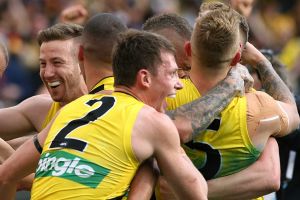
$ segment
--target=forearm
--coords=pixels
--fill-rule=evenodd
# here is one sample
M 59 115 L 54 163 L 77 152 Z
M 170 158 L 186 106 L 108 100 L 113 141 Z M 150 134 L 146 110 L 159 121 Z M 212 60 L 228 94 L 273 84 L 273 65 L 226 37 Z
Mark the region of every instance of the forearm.
M 174 121 L 176 126 L 179 131 L 180 137 L 182 142 L 187 142 L 191 140 L 201 133 L 208 127 L 215 117 L 219 115 L 223 109 L 227 106 L 236 95 L 240 93 L 241 87 L 244 87 L 243 81 L 241 79 L 237 79 L 230 76 L 227 76 L 225 79 L 212 89 L 204 96 L 180 107 L 176 109 L 171 111 L 167 111 L 166 114 Z M 181 121 L 183 123 L 177 123 Z M 184 123 L 185 127 L 182 126 Z
M 3 184 L 10 183 L 15 183 L 22 179 L 24 177 L 34 172 L 38 162 L 40 155 L 35 148 L 33 144 L 32 139 L 30 139 L 26 142 L 12 155 L 0 166 L 0 194 L 2 193 L 1 191 Z
M 8 140 L 7 143 L 15 150 L 18 148 L 30 138 L 32 138 L 34 133 L 31 134 L 26 136 L 19 137 L 11 140 Z
M 293 95 L 289 89 L 276 72 L 273 68 L 271 64 L 268 60 L 264 59 L 258 63 L 256 68 L 261 78 L 262 85 L 266 93 L 270 95 L 275 99 L 282 102 L 295 104 L 295 100 Z
M 259 159 L 249 167 L 237 173 L 227 176 L 215 179 L 209 180 L 208 183 L 208 195 L 209 199 L 226 199 L 231 200 L 248 199 L 252 199 L 256 197 L 262 196 L 271 192 L 278 190 L 280 185 L 280 167 L 279 152 L 277 143 L 274 138 L 270 138 L 267 143 L 265 148 L 262 154 Z
M 3 200 L 13 200 L 15 199 L 16 191 L 16 183 L 11 183 L 7 184 L 1 185 L 0 192 L 0 199 Z
M 2 164 L 8 157 L 12 155 L 15 151 L 9 144 L 0 138 L 0 164 Z
M 157 181 L 158 175 L 158 171 L 156 171 L 153 167 L 152 159 L 148 160 L 141 165 L 138 170 L 133 180 L 130 185 L 130 189 L 128 197 L 128 200 L 147 200 L 151 199 L 152 193 L 153 195 L 155 185 Z
M 261 178 L 265 175 L 263 171 L 257 171 L 254 175 L 249 177 L 241 175 L 239 176 L 235 176 L 236 174 L 211 180 L 208 181 L 208 198 L 211 200 L 224 200 L 222 199 L 230 200 L 251 199 L 259 197 L 274 191 L 265 188 L 260 186 L 268 184 L 265 180 Z M 240 173 L 243 174 L 243 172 Z

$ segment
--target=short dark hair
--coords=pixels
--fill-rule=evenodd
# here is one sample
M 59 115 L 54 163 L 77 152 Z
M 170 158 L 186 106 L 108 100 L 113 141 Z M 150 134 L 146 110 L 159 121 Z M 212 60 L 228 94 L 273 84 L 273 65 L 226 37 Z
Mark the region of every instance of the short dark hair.
M 165 38 L 154 33 L 144 31 L 130 30 L 123 34 L 122 34 L 114 48 L 113 55 L 113 71 L 115 79 L 115 85 L 123 85 L 129 87 L 134 85 L 136 81 L 136 76 L 139 70 L 146 69 L 155 76 L 157 73 L 157 66 L 162 62 L 161 57 L 161 52 L 166 51 L 171 53 L 175 56 L 175 50 L 171 43 Z
M 178 15 L 174 13 L 162 13 L 164 14 L 157 15 L 150 18 L 146 20 L 146 21 L 143 25 L 142 29 L 148 31 L 155 31 L 153 32 L 163 29 L 171 29 L 175 31 L 181 36 L 188 40 L 191 38 L 192 30 L 193 28 L 185 18 Z
M 82 43 L 84 48 L 85 54 L 89 59 L 98 60 L 105 61 L 103 62 L 111 63 L 112 61 L 111 54 L 112 56 L 112 51 L 114 44 L 115 44 L 120 33 L 126 31 L 127 29 L 126 25 L 122 21 L 122 20 L 112 14 L 106 13 L 100 13 L 102 14 L 97 14 L 88 20 L 84 27 L 82 39 L 83 43 Z
M 67 23 L 59 23 L 47 28 L 40 31 L 39 32 L 37 38 L 39 44 L 40 46 L 43 42 L 47 42 L 57 40 L 67 40 L 73 38 L 78 38 L 82 35 L 83 27 L 79 25 L 75 24 Z

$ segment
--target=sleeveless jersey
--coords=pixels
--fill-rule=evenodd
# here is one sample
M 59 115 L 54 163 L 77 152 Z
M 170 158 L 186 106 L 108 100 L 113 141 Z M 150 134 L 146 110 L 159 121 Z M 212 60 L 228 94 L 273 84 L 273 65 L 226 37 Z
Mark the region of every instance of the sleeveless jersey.
M 204 133 L 200 134 L 197 138 L 190 142 L 183 145 L 186 152 L 195 165 L 203 174 L 206 179 L 210 179 L 229 175 L 237 172 L 245 168 L 257 160 L 261 152 L 257 150 L 252 143 L 249 137 L 247 129 L 247 119 L 246 110 L 247 108 L 246 97 L 236 97 L 231 102 L 221 113 L 220 118 L 214 120 Z M 175 99 L 168 98 L 167 101 L 168 106 L 167 109 L 172 110 L 182 105 L 190 102 L 200 97 L 201 96 L 191 80 L 187 79 L 182 81 L 184 85 L 183 89 L 178 91 Z
M 55 120 L 46 139 L 41 157 L 39 161 L 32 190 L 32 200 L 41 199 L 45 200 L 60 199 L 111 199 L 122 196 L 125 194 L 134 175 L 140 164 L 137 160 L 133 152 L 131 142 L 131 132 L 136 119 L 139 112 L 144 105 L 143 103 L 128 95 L 123 93 L 116 92 L 111 95 L 96 94 L 94 95 L 86 95 L 70 103 L 62 108 L 60 113 Z
M 53 118 L 58 111 L 58 109 L 59 111 L 61 107 L 59 103 L 60 102 L 52 102 L 51 106 L 45 119 L 42 125 L 42 129 L 44 129 Z
M 206 131 L 198 136 L 192 141 L 185 144 L 183 146 L 187 154 L 194 164 L 207 180 L 232 174 L 240 171 L 255 162 L 258 158 L 261 152 L 255 148 L 250 139 L 247 128 L 247 106 L 246 97 L 235 97 L 230 103 L 221 113 L 219 118 L 215 119 L 207 129 Z M 167 98 L 167 110 L 173 110 L 180 106 L 190 102 L 200 97 L 201 96 L 197 89 L 190 79 L 182 79 L 183 89 L 177 91 L 176 98 Z
M 94 94 L 102 90 L 114 90 L 114 77 L 107 77 L 103 79 L 95 85 L 90 93 L 90 94 Z M 51 108 L 50 108 L 46 117 L 43 123 L 42 128 L 43 130 L 47 125 L 52 119 L 61 107 L 59 103 L 60 102 L 52 102 Z
M 89 93 L 90 94 L 94 94 L 100 91 L 105 90 L 109 90 L 113 91 L 114 89 L 114 77 L 105 77 L 105 78 L 99 81 L 93 88 Z

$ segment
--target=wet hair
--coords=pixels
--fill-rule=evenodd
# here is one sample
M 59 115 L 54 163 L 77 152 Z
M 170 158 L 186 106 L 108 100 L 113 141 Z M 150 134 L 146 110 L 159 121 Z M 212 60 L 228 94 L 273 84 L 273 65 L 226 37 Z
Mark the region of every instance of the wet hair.
M 123 85 L 129 87 L 134 85 L 136 81 L 136 77 L 139 70 L 143 69 L 147 70 L 154 75 L 158 74 L 157 73 L 157 65 L 162 64 L 161 56 L 161 52 L 169 52 L 175 55 L 175 50 L 171 43 L 165 38 L 154 33 L 144 31 L 130 30 L 125 33 L 121 35 L 114 49 L 113 54 L 113 71 L 115 79 L 115 86 L 119 85 Z

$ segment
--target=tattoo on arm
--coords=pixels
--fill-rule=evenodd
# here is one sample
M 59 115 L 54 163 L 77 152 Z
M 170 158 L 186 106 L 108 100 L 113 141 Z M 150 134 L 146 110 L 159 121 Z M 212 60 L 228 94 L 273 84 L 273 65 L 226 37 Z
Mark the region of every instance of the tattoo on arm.
M 190 122 L 186 123 L 191 123 L 193 131 L 188 138 L 191 140 L 204 131 L 208 127 L 215 117 L 219 115 L 221 112 L 231 101 L 240 91 L 237 88 L 237 84 L 243 84 L 243 81 L 239 82 L 234 78 L 227 76 L 225 79 L 212 89 L 204 96 L 180 107 L 174 110 L 168 111 L 166 113 L 171 119 L 175 120 L 177 116 L 182 116 Z
M 265 60 L 258 63 L 257 68 L 258 72 L 261 77 L 261 79 L 262 85 L 266 93 L 270 94 L 274 99 L 287 103 L 295 103 L 294 97 L 292 93 L 273 68 L 271 63 L 269 61 Z

